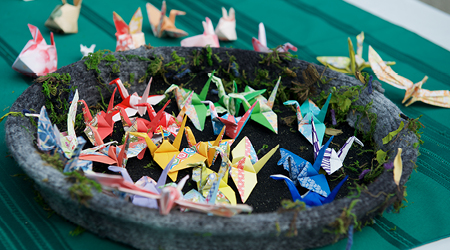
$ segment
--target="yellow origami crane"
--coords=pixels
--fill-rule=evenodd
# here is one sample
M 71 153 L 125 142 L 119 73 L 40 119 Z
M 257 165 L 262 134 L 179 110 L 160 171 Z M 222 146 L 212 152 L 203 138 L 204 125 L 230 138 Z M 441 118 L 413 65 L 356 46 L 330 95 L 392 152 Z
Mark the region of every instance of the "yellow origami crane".
M 239 143 L 232 151 L 233 160 L 230 172 L 232 178 L 235 183 L 241 197 L 242 202 L 245 203 L 257 183 L 257 174 L 267 162 L 276 151 L 278 149 L 279 145 L 278 145 L 272 149 L 264 156 L 258 161 L 256 153 L 248 137 L 244 137 Z
M 402 102 L 403 103 L 410 99 L 404 106 L 408 106 L 417 101 L 421 101 L 433 105 L 448 108 L 450 108 L 450 90 L 429 91 L 431 90 L 422 89 L 422 85 L 427 81 L 428 77 L 426 76 L 419 82 L 415 84 L 410 80 L 398 75 L 397 73 L 393 71 L 391 67 L 387 66 L 385 62 L 381 58 L 375 50 L 369 45 L 369 61 L 373 71 L 376 75 L 378 79 L 387 83 L 397 88 L 406 90 L 404 98 Z
M 173 181 L 177 180 L 178 171 L 190 167 L 188 164 L 193 163 L 205 161 L 207 158 L 197 153 L 193 150 L 189 148 L 185 148 L 180 152 L 179 148 L 181 143 L 186 121 L 186 116 L 185 116 L 182 123 L 177 135 L 172 145 L 168 140 L 164 139 L 159 147 L 156 146 L 147 133 L 132 132 L 129 134 L 144 138 L 154 160 L 163 170 L 175 155 L 175 159 L 173 163 L 170 167 L 168 175 Z
M 189 147 L 193 149 L 199 154 L 207 158 L 207 163 L 209 167 L 214 164 L 216 157 L 219 152 L 214 148 L 221 147 L 225 149 L 233 143 L 235 139 L 230 139 L 222 140 L 225 129 L 225 125 L 215 141 L 211 141 L 205 142 L 201 141 L 197 143 L 192 131 L 189 127 L 185 127 L 185 132 Z

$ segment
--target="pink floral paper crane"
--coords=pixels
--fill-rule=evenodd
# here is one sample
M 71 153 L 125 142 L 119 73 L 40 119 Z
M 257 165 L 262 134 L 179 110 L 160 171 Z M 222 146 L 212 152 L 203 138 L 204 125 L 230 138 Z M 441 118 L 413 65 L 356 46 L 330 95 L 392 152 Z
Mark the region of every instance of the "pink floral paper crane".
M 138 48 L 145 44 L 145 37 L 142 31 L 142 23 L 143 19 L 142 14 L 140 7 L 139 7 L 133 16 L 128 26 L 123 19 L 115 12 L 113 12 L 113 18 L 114 22 L 117 32 L 115 33 L 117 41 L 116 47 L 116 51 L 126 51 L 126 50 Z
M 204 33 L 199 35 L 186 38 L 181 41 L 181 46 L 184 47 L 204 47 L 208 45 L 211 47 L 216 48 L 220 47 L 219 40 L 218 36 L 215 33 L 213 25 L 211 21 L 208 17 L 205 17 L 206 21 L 203 21 L 202 24 L 204 29 Z
M 37 27 L 30 24 L 28 24 L 29 29 L 33 38 L 32 40 L 29 40 L 11 67 L 18 72 L 28 76 L 34 77 L 43 76 L 49 73 L 56 71 L 57 67 L 57 53 L 52 31 L 50 34 L 51 45 L 47 45 L 47 44 L 42 35 Z
M 253 47 L 255 51 L 259 52 L 263 52 L 268 53 L 273 51 L 267 47 L 266 35 L 265 28 L 263 23 L 260 23 L 259 26 L 258 39 L 257 39 L 253 37 L 252 40 Z M 287 52 L 290 50 L 297 51 L 297 48 L 293 45 L 292 44 L 287 42 L 276 50 L 279 52 Z

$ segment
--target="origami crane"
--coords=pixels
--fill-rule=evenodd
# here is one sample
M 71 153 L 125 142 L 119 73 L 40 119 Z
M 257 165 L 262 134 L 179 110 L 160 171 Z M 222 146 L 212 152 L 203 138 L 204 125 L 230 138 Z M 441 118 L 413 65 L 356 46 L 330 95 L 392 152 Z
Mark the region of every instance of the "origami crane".
M 356 36 L 357 42 L 357 53 L 355 54 L 354 48 L 352 42 L 350 38 L 348 38 L 349 53 L 349 57 L 333 56 L 327 56 L 317 57 L 317 60 L 331 69 L 339 72 L 354 75 L 358 72 L 362 71 L 365 68 L 370 67 L 370 64 L 365 61 L 362 56 L 363 50 L 364 32 L 362 32 Z M 385 62 L 389 65 L 394 65 L 396 62 Z
M 408 101 L 404 106 L 408 106 L 417 101 L 420 101 L 432 105 L 448 108 L 450 108 L 450 90 L 429 91 L 431 90 L 422 89 L 422 85 L 427 81 L 428 77 L 426 75 L 420 82 L 413 84 L 413 82 L 399 75 L 395 72 L 385 63 L 374 49 L 369 45 L 369 61 L 372 68 L 378 79 L 387 83 L 397 88 L 406 90 L 404 98 L 401 103 Z
M 180 113 L 177 118 L 181 118 L 185 114 L 187 115 L 197 130 L 203 131 L 206 118 L 207 114 L 207 108 L 201 101 L 205 101 L 208 91 L 210 85 L 211 77 L 210 77 L 204 86 L 199 96 L 195 92 L 179 87 L 173 83 L 165 92 L 165 94 L 175 90 L 175 97 Z
M 229 41 L 233 41 L 237 40 L 236 27 L 235 11 L 234 8 L 230 8 L 229 13 L 227 13 L 227 11 L 223 6 L 222 8 L 222 17 L 220 18 L 215 30 L 215 34 L 217 35 L 220 40 Z
M 150 88 L 152 80 L 152 78 L 150 79 L 148 84 L 141 98 L 135 91 L 132 95 L 130 95 L 120 79 L 118 78 L 113 80 L 108 84 L 111 85 L 116 84 L 119 90 L 122 100 L 122 102 L 113 108 L 117 110 L 114 113 L 113 120 L 116 121 L 120 120 L 120 117 L 118 113 L 118 107 L 124 108 L 129 117 L 134 116 L 138 112 L 140 116 L 145 115 L 146 110 L 146 106 L 136 106 L 137 104 L 148 103 L 152 105 L 155 105 L 165 98 L 165 95 L 149 95 Z
M 309 142 L 313 145 L 312 134 L 312 121 L 314 121 L 316 131 L 318 135 L 318 139 L 319 145 L 322 145 L 322 141 L 324 136 L 326 127 L 325 126 L 324 121 L 327 111 L 331 96 L 331 93 L 327 99 L 321 110 L 318 108 L 316 104 L 309 99 L 307 100 L 300 106 L 298 102 L 293 100 L 290 100 L 283 103 L 285 105 L 295 105 L 297 115 L 298 125 L 298 129 Z
M 142 14 L 140 7 L 139 7 L 133 16 L 130 22 L 129 27 L 125 22 L 116 12 L 113 12 L 113 18 L 115 26 L 117 31 L 115 34 L 117 41 L 116 47 L 116 51 L 126 51 L 132 49 L 138 48 L 145 44 L 145 37 L 142 31 L 142 23 L 143 19 Z
M 203 161 L 198 163 L 193 163 L 194 168 L 193 171 L 192 178 L 197 184 L 197 188 L 198 192 L 188 191 L 192 193 L 189 195 L 184 195 L 185 199 L 194 200 L 196 199 L 206 204 L 206 197 L 211 196 L 210 192 L 214 192 L 212 188 L 213 184 L 219 179 L 219 174 L 207 168 Z M 219 182 L 219 186 L 214 204 L 217 203 L 228 203 L 236 206 L 236 195 L 234 191 L 226 182 L 223 177 Z M 192 195 L 194 197 L 188 197 Z
M 217 77 L 212 73 L 208 73 L 208 75 L 213 82 L 215 83 L 218 90 L 218 94 L 219 100 L 215 105 L 216 111 L 219 113 L 229 112 L 231 115 L 235 115 L 239 113 L 239 109 L 235 109 L 240 107 L 241 100 L 229 97 L 226 92 L 223 84 L 221 78 Z M 237 93 L 238 89 L 236 84 L 234 81 L 233 88 L 233 93 Z M 264 91 L 262 93 L 266 91 L 264 89 Z
M 247 111 L 242 117 L 235 117 L 228 113 L 221 117 L 219 117 L 216 111 L 213 103 L 209 101 L 205 101 L 204 103 L 209 103 L 209 105 L 214 134 L 216 135 L 225 128 L 227 136 L 233 139 L 237 138 L 245 125 L 252 114 L 254 109 L 257 105 L 258 102 L 255 102 Z
M 96 46 L 97 45 L 93 44 L 89 47 L 85 46 L 81 44 L 80 45 L 80 52 L 82 53 L 83 57 L 87 56 L 90 54 L 88 53 L 93 53 Z
M 284 180 L 290 190 L 293 201 L 297 201 L 298 200 L 305 203 L 307 206 L 311 207 L 323 205 L 332 202 L 335 198 L 340 189 L 345 182 L 349 176 L 345 176 L 343 180 L 333 189 L 327 197 L 325 197 L 313 191 L 309 191 L 307 194 L 302 197 L 299 192 L 294 183 L 290 178 L 280 174 L 275 175 L 271 175 L 270 178 L 277 180 Z
M 52 31 L 50 34 L 51 41 L 51 45 L 47 45 L 42 35 L 37 27 L 30 24 L 28 26 L 32 35 L 33 39 L 29 40 L 11 67 L 18 72 L 28 76 L 34 77 L 43 76 L 49 73 L 56 71 L 57 67 L 57 55 L 56 48 Z
M 260 23 L 259 26 L 258 39 L 257 39 L 253 37 L 252 40 L 253 47 L 255 51 L 259 52 L 263 52 L 268 53 L 273 51 L 267 47 L 266 35 L 265 28 L 263 23 Z M 290 50 L 297 51 L 297 48 L 293 45 L 289 43 L 285 43 L 285 44 L 278 48 L 277 49 L 278 52 L 287 52 Z
M 148 135 L 147 133 L 130 132 L 130 134 L 135 136 L 144 138 L 154 160 L 161 168 L 165 168 L 168 163 L 172 157 L 176 156 L 175 161 L 171 166 L 168 174 L 170 178 L 176 182 L 178 171 L 187 168 L 189 163 L 201 162 L 206 160 L 207 158 L 197 153 L 193 150 L 189 148 L 184 148 L 180 151 L 179 149 L 184 131 L 186 120 L 186 116 L 182 123 L 179 131 L 172 145 L 168 140 L 163 140 L 162 144 L 158 148 L 154 143 Z
M 225 149 L 230 146 L 235 141 L 231 139 L 225 140 L 222 139 L 225 131 L 225 127 L 224 126 L 215 141 L 211 142 L 212 141 L 205 142 L 201 141 L 197 143 L 194 135 L 189 127 L 185 127 L 185 133 L 188 143 L 189 147 L 196 151 L 199 154 L 207 158 L 207 162 L 208 166 L 213 165 L 219 152 L 214 148 L 219 147 Z
M 64 173 L 71 172 L 78 170 L 82 170 L 84 172 L 88 172 L 92 171 L 93 165 L 92 161 L 79 159 L 80 154 L 84 145 L 85 145 L 86 141 L 83 137 L 78 137 L 77 140 L 78 144 L 68 162 L 66 163 L 63 171 Z
M 67 132 L 60 133 L 57 127 L 52 125 L 44 105 L 41 109 L 38 122 L 38 130 L 37 132 L 38 136 L 37 140 L 38 144 L 38 148 L 44 151 L 52 151 L 55 149 L 69 160 L 73 156 L 74 151 L 78 144 L 77 139 L 74 128 L 74 125 L 77 108 L 78 97 L 78 91 L 76 90 L 71 104 L 69 108 L 68 116 L 67 121 Z
M 283 165 L 285 170 L 289 171 L 290 179 L 293 180 L 294 184 L 299 184 L 304 187 L 322 196 L 326 197 L 330 194 L 330 190 L 325 175 L 319 173 L 319 172 L 324 155 L 325 151 L 334 137 L 333 135 L 324 146 L 320 149 L 319 153 L 316 158 L 314 164 L 312 164 L 304 159 L 287 150 L 283 148 L 280 149 L 281 157 L 282 158 L 278 161 L 278 165 Z
M 128 150 L 130 146 L 129 134 L 127 134 L 124 145 L 118 146 L 114 146 L 107 144 L 103 144 L 99 146 L 81 151 L 79 159 L 84 160 L 99 162 L 106 164 L 112 165 L 116 165 L 120 167 L 125 167 L 126 165 L 127 159 L 132 157 L 131 154 L 129 158 Z M 96 130 L 93 128 L 94 135 Z M 140 151 L 135 155 L 137 155 Z
M 54 32 L 67 34 L 72 33 L 78 33 L 78 20 L 80 12 L 82 0 L 74 0 L 73 5 L 69 4 L 66 0 L 62 0 L 63 5 L 59 5 L 54 9 L 45 23 L 45 26 Z
M 337 152 L 331 148 L 326 148 L 321 165 L 322 168 L 330 175 L 342 167 L 343 163 L 348 152 L 352 145 L 355 141 L 363 147 L 365 145 L 361 141 L 354 136 L 351 136 L 341 148 Z M 314 159 L 316 159 L 319 153 L 321 148 L 321 144 L 319 144 L 319 140 L 316 131 L 314 122 L 311 123 L 312 133 L 312 137 L 314 152 Z
M 246 92 L 237 94 L 233 93 L 229 94 L 229 96 L 234 98 L 239 99 L 243 102 L 245 110 L 249 109 L 250 105 L 257 103 L 259 104 L 255 106 L 251 115 L 251 119 L 267 128 L 276 133 L 278 132 L 277 115 L 272 110 L 274 102 L 280 82 L 281 78 L 280 76 L 268 100 L 252 88 L 248 86 L 245 87 Z
M 213 48 L 219 48 L 220 46 L 218 36 L 214 33 L 214 28 L 211 21 L 208 17 L 205 17 L 206 21 L 202 21 L 204 32 L 203 34 L 186 38 L 181 41 L 181 46 L 184 47 L 204 47 L 209 46 Z
M 265 155 L 259 160 L 255 151 L 248 137 L 244 137 L 232 151 L 233 160 L 231 165 L 230 174 L 232 178 L 235 183 L 241 198 L 242 202 L 245 203 L 257 183 L 257 174 L 267 162 L 276 151 L 278 149 L 279 145 L 278 145 L 272 149 Z
M 186 13 L 182 11 L 172 9 L 170 12 L 169 18 L 165 16 L 166 10 L 166 3 L 164 0 L 162 3 L 161 11 L 156 8 L 156 7 L 149 3 L 146 4 L 146 7 L 149 20 L 154 36 L 159 37 L 165 36 L 175 38 L 186 36 L 189 34 L 182 30 L 175 27 L 175 20 L 176 16 L 181 15 L 185 15 Z
M 185 176 L 178 184 L 176 187 L 172 186 L 167 186 L 163 187 L 160 193 L 153 192 L 143 188 L 141 188 L 132 183 L 126 181 L 122 176 L 97 173 L 91 172 L 93 173 L 84 173 L 88 178 L 93 179 L 100 183 L 103 187 L 120 191 L 152 199 L 158 200 L 161 215 L 167 215 L 171 210 L 177 206 L 191 210 L 221 216 L 230 217 L 241 212 L 250 212 L 253 210 L 250 206 L 243 204 L 232 205 L 222 204 L 213 205 L 209 204 L 196 203 L 184 200 L 181 191 L 189 176 Z

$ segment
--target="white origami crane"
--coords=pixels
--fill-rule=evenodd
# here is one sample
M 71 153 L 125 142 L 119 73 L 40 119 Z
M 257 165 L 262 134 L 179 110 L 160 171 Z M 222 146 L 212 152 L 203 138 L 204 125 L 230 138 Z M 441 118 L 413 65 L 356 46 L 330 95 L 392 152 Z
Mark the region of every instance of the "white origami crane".
M 78 33 L 78 20 L 80 12 L 82 0 L 73 0 L 73 5 L 67 3 L 67 0 L 62 0 L 62 5 L 56 6 L 45 23 L 45 26 L 54 32 L 67 34 L 72 33 Z
M 207 16 L 206 18 L 206 22 L 204 21 L 202 22 L 204 30 L 204 33 L 200 35 L 195 36 L 183 39 L 181 42 L 181 46 L 184 47 L 204 47 L 208 45 L 211 47 L 215 47 L 216 48 L 220 47 L 219 41 L 217 36 L 214 31 L 214 28 L 211 21 Z
M 16 71 L 25 75 L 34 77 L 43 76 L 49 73 L 56 71 L 57 67 L 57 53 L 52 31 L 50 34 L 51 40 L 51 45 L 47 45 L 42 35 L 37 27 L 30 24 L 27 24 L 34 39 L 28 41 L 27 43 L 11 67 Z
M 252 40 L 253 47 L 255 51 L 259 52 L 263 52 L 268 53 L 273 51 L 267 47 L 266 35 L 265 28 L 263 23 L 260 23 L 259 26 L 258 39 L 257 39 L 253 37 Z M 298 50 L 297 49 L 296 47 L 290 43 L 286 43 L 276 50 L 279 52 L 288 52 L 288 50 L 293 50 L 294 52 Z
M 83 57 L 87 56 L 90 54 L 88 53 L 93 53 L 96 46 L 96 44 L 93 44 L 89 47 L 85 46 L 81 44 L 80 45 L 80 52 L 82 53 Z
M 227 15 L 227 11 L 223 6 L 222 8 L 222 18 L 220 18 L 219 22 L 215 30 L 215 34 L 217 35 L 220 40 L 227 41 L 232 41 L 237 40 L 236 27 L 235 11 L 232 7 Z

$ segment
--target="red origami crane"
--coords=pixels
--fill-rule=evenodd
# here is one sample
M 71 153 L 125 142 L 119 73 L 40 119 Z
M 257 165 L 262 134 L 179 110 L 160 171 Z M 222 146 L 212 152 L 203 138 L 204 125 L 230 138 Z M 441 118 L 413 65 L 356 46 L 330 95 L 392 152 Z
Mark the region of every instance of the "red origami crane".
M 113 12 L 113 18 L 114 22 L 117 32 L 115 33 L 117 41 L 116 46 L 116 51 L 124 51 L 141 47 L 143 45 L 145 45 L 145 37 L 142 31 L 142 23 L 143 19 L 142 14 L 140 7 L 139 7 L 133 16 L 128 26 L 123 19 L 115 12 Z
M 33 39 L 28 41 L 27 43 L 11 67 L 18 72 L 28 76 L 34 77 L 43 76 L 49 73 L 56 71 L 57 67 L 57 54 L 54 40 L 52 31 L 50 34 L 51 38 L 51 45 L 47 45 L 47 44 L 42 35 L 37 27 L 30 24 L 28 26 L 32 35 Z

